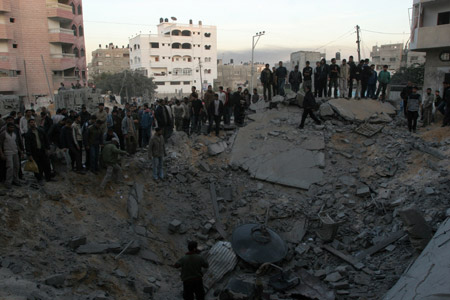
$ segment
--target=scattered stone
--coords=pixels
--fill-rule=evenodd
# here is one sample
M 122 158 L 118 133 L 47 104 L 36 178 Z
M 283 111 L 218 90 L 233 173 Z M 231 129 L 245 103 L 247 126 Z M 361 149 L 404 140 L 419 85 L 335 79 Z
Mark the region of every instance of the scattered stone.
M 356 195 L 360 197 L 365 197 L 370 195 L 370 188 L 367 186 L 361 186 L 361 187 L 357 189 Z
M 169 223 L 169 232 L 173 233 L 177 233 L 180 229 L 182 222 L 178 220 L 174 219 L 173 221 Z
M 199 169 L 205 172 L 209 172 L 211 171 L 209 166 L 208 163 L 207 163 L 204 161 L 200 160 L 200 161 L 198 165 Z
M 320 116 L 324 118 L 333 116 L 334 114 L 333 108 L 327 103 L 324 103 L 320 106 L 319 111 Z
M 211 156 L 215 156 L 223 152 L 227 149 L 227 143 L 223 141 L 220 142 L 208 145 L 208 154 Z
M 326 278 L 324 280 L 328 282 L 336 282 L 342 279 L 344 277 L 338 272 L 334 272 L 326 276 Z
M 48 285 L 58 288 L 61 288 L 64 284 L 66 276 L 62 274 L 56 274 L 58 275 L 54 275 L 46 279 L 45 280 L 45 284 Z
M 156 253 L 149 249 L 144 249 L 139 252 L 139 257 L 141 257 L 143 259 L 151 262 L 158 265 L 162 264 L 162 260 L 160 259 Z
M 416 208 L 416 207 L 412 206 L 399 211 L 399 214 L 405 226 L 410 238 L 411 243 L 416 250 L 421 251 L 424 249 L 432 237 L 432 233 L 431 228 L 426 222 L 421 212 Z
M 97 243 L 94 243 L 90 244 L 82 245 L 75 250 L 79 254 L 102 254 L 115 251 L 120 251 L 122 246 L 118 243 L 113 243 L 103 244 Z
M 127 202 L 127 209 L 129 216 L 132 220 L 137 220 L 139 213 L 139 204 L 141 201 L 142 203 L 144 186 L 142 184 L 136 183 L 131 187 Z
M 371 146 L 375 144 L 375 141 L 371 139 L 367 139 L 369 140 L 365 140 L 363 143 L 363 145 L 367 147 Z
M 430 187 L 426 187 L 424 190 L 425 194 L 428 195 L 434 195 L 435 193 L 434 189 Z
M 73 237 L 68 243 L 68 247 L 74 250 L 80 246 L 85 245 L 87 241 L 86 237 Z

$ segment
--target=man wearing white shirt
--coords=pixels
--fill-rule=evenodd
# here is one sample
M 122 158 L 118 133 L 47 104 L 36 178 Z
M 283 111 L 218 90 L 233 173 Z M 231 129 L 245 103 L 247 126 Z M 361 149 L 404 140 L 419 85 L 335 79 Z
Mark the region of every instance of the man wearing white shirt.
M 219 87 L 218 98 L 222 103 L 223 104 L 225 105 L 226 101 L 226 92 L 225 94 L 224 90 L 222 86 Z
M 20 120 L 19 126 L 20 128 L 20 132 L 22 136 L 26 133 L 28 132 L 28 120 L 31 119 L 32 115 L 32 111 L 30 110 L 26 110 L 25 114 Z

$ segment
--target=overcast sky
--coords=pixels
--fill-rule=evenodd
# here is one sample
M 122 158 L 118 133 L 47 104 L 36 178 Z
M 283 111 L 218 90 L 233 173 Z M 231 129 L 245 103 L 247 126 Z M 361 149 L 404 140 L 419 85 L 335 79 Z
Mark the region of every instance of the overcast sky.
M 258 31 L 265 31 L 266 35 L 261 38 L 255 51 L 255 61 L 274 63 L 279 60 L 287 61 L 291 52 L 302 50 L 326 51 L 328 59 L 334 56 L 335 52 L 340 51 L 345 57 L 356 54 L 356 32 L 355 27 L 358 23 L 362 30 L 362 57 L 369 57 L 372 46 L 390 43 L 407 42 L 409 37 L 409 9 L 412 5 L 412 0 L 379 0 L 375 1 L 349 0 L 246 0 L 229 0 L 225 1 L 211 0 L 173 0 L 159 1 L 137 0 L 83 0 L 86 45 L 89 63 L 91 57 L 90 53 L 97 48 L 99 44 L 105 45 L 111 42 L 119 46 L 128 44 L 128 38 L 138 33 L 156 33 L 156 27 L 160 17 L 169 18 L 176 17 L 180 23 L 188 23 L 191 18 L 196 25 L 200 19 L 204 25 L 216 25 L 218 30 L 218 58 L 224 58 L 225 62 L 232 58 L 237 62 L 250 61 L 252 36 Z

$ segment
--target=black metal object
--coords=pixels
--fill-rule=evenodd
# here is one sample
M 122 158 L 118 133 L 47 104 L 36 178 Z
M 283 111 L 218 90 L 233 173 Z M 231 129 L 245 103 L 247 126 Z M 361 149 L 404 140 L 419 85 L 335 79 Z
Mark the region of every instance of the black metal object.
M 286 255 L 288 250 L 286 244 L 277 233 L 263 225 L 255 224 L 245 224 L 234 229 L 232 236 L 232 245 L 233 249 L 240 258 L 247 262 L 253 264 L 274 263 L 283 259 Z

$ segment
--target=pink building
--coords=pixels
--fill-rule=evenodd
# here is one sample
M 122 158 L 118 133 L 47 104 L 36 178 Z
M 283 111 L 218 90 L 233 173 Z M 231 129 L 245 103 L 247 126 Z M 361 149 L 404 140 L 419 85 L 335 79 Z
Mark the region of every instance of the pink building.
M 27 104 L 29 99 L 34 100 L 36 96 L 49 95 L 57 90 L 61 82 L 68 88 L 79 79 L 82 86 L 87 77 L 86 66 L 82 0 L 0 0 L 0 94 L 13 94 L 22 97 Z

